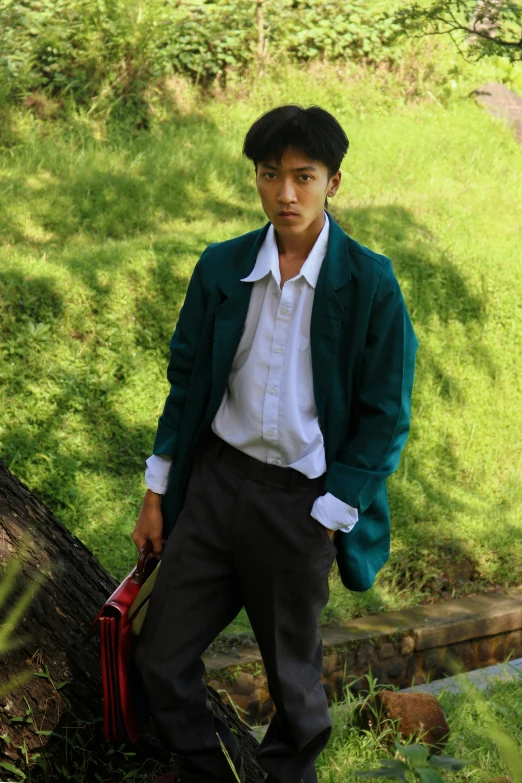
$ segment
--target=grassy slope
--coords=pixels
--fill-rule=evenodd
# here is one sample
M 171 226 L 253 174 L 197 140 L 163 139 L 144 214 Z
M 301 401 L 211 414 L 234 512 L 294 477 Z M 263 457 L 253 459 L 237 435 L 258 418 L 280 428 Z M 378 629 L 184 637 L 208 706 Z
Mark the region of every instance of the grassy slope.
M 452 591 L 465 592 L 489 585 L 522 581 L 520 452 L 516 444 L 522 397 L 520 382 L 522 280 L 519 261 L 520 219 L 516 205 L 522 203 L 522 161 L 511 132 L 464 97 L 474 87 L 496 75 L 485 68 L 457 75 L 454 96 L 447 102 L 448 85 L 432 65 L 422 65 L 414 79 L 319 71 L 313 75 L 289 71 L 286 78 L 262 82 L 249 97 L 247 89 L 206 105 L 184 90 L 185 111 L 146 134 L 104 131 L 81 119 L 69 127 L 14 118 L 13 134 L 18 143 L 4 150 L 0 159 L 0 235 L 5 243 L 0 260 L 0 345 L 4 355 L 0 370 L 5 402 L 0 413 L 0 453 L 12 470 L 39 493 L 114 575 L 124 577 L 136 557 L 130 537 L 143 491 L 142 471 L 167 389 L 164 376 L 170 337 L 192 268 L 205 244 L 244 232 L 263 223 L 250 168 L 239 154 L 244 131 L 259 112 L 284 100 L 320 103 L 336 113 L 351 138 L 341 191 L 333 204 L 333 214 L 354 238 L 391 257 L 404 291 L 420 341 L 412 433 L 398 474 L 390 481 L 393 533 L 392 558 L 366 594 L 347 593 L 332 574 L 332 594 L 325 621 L 421 601 Z M 458 579 L 473 567 L 474 585 Z M 404 89 L 420 98 L 414 102 L 403 101 Z

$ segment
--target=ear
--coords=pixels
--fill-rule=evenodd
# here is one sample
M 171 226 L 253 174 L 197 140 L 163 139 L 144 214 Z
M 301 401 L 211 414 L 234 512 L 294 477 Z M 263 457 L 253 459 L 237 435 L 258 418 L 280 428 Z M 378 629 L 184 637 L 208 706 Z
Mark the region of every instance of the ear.
M 342 176 L 341 171 L 339 171 L 331 177 L 328 184 L 327 195 L 329 197 L 335 196 L 340 185 Z

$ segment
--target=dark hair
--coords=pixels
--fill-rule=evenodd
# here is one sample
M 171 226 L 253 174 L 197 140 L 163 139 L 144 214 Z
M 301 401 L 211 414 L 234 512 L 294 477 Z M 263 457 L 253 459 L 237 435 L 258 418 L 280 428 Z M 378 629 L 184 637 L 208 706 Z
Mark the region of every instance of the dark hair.
M 349 141 L 340 124 L 330 113 L 318 106 L 311 106 L 306 109 L 299 105 L 291 104 L 275 108 L 267 112 L 257 119 L 246 134 L 242 153 L 256 165 L 274 157 L 278 165 L 286 148 L 291 145 L 312 159 L 320 161 L 327 166 L 330 177 L 338 171 L 342 160 L 348 149 Z

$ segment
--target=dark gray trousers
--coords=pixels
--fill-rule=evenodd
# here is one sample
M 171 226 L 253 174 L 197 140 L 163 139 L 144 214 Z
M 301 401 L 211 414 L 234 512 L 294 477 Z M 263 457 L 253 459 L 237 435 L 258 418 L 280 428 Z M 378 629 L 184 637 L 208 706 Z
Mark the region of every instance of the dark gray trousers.
M 258 759 L 272 783 L 315 783 L 315 760 L 330 738 L 331 724 L 321 680 L 322 642 L 318 627 L 320 614 L 329 597 L 328 575 L 337 550 L 324 528 L 309 515 L 315 499 L 323 493 L 324 477 L 311 480 L 293 469 L 260 463 L 213 436 L 195 451 L 184 506 L 163 550 L 162 561 L 136 648 L 135 661 L 143 679 L 154 724 L 165 745 L 178 754 L 184 783 L 231 782 L 230 770 L 219 745 L 217 731 L 235 762 L 239 760 L 239 748 L 232 732 L 211 713 L 207 698 L 201 654 L 245 605 L 265 665 L 269 689 L 276 711 L 259 749 Z

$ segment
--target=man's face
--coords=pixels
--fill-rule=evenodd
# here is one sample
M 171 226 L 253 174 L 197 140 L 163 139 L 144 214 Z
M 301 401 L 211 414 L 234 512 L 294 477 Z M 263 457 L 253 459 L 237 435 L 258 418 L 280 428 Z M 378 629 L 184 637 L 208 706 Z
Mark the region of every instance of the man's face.
M 341 171 L 330 177 L 326 165 L 310 158 L 302 152 L 292 147 L 287 147 L 278 166 L 273 158 L 257 164 L 256 179 L 256 186 L 262 202 L 263 210 L 278 232 L 284 236 L 295 236 L 304 232 L 315 223 L 322 227 L 325 197 L 335 195 L 341 180 Z

